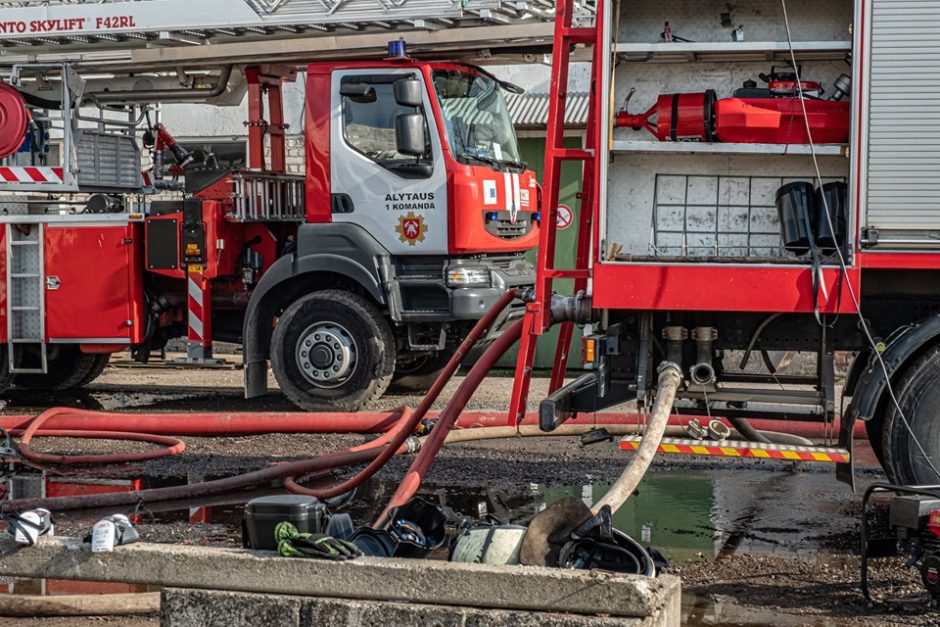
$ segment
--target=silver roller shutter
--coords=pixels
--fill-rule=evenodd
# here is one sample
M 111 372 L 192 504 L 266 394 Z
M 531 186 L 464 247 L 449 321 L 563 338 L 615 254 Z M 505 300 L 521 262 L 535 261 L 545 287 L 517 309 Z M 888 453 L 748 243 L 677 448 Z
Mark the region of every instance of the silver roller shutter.
M 891 239 L 915 247 L 940 247 L 940 0 L 873 0 L 871 25 L 868 144 L 867 214 L 866 227 L 878 230 L 878 239 L 890 246 Z

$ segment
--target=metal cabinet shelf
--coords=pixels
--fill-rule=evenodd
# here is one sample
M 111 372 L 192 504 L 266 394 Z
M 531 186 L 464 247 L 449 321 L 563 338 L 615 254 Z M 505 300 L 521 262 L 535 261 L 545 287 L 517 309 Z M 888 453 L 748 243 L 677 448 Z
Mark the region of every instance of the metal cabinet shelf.
M 657 153 L 690 154 L 743 155 L 811 155 L 810 145 L 788 144 L 729 143 L 685 142 L 668 142 L 636 140 L 613 140 L 610 152 L 617 153 Z M 820 156 L 847 156 L 847 147 L 839 144 L 835 145 L 815 145 L 816 154 Z
M 790 62 L 789 45 L 785 42 L 729 42 L 721 42 L 617 43 L 614 47 L 615 52 L 634 60 L 659 63 L 756 61 L 757 62 Z M 817 60 L 842 60 L 851 49 L 851 41 L 804 41 L 793 43 L 794 52 L 798 61 Z

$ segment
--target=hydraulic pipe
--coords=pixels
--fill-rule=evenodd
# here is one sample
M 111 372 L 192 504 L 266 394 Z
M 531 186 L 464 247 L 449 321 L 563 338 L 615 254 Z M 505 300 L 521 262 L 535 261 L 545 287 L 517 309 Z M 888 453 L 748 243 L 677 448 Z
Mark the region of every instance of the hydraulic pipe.
M 458 368 L 463 360 L 486 330 L 491 326 L 505 309 L 520 293 L 516 290 L 507 290 L 474 326 L 437 377 L 429 391 L 425 395 L 414 413 L 405 411 L 397 424 L 392 431 L 392 435 L 377 457 L 364 469 L 352 477 L 334 486 L 321 489 L 306 488 L 298 484 L 294 476 L 288 476 L 283 484 L 291 493 L 310 495 L 320 499 L 328 498 L 342 494 L 354 488 L 375 474 L 398 450 L 403 443 L 414 431 Z
M 683 380 L 680 366 L 671 362 L 665 362 L 660 368 L 657 392 L 649 423 L 636 453 L 621 475 L 602 498 L 592 508 L 592 513 L 597 514 L 604 507 L 609 505 L 613 513 L 618 511 L 634 491 L 650 466 L 664 436 L 676 394 Z
M 421 445 L 421 449 L 387 506 L 374 524 L 376 528 L 381 527 L 387 519 L 389 511 L 408 502 L 416 493 L 434 458 L 458 419 L 459 415 L 482 381 L 499 359 L 521 336 L 524 321 L 520 319 L 515 322 L 498 337 L 487 349 L 476 362 L 449 401 L 434 427 Z

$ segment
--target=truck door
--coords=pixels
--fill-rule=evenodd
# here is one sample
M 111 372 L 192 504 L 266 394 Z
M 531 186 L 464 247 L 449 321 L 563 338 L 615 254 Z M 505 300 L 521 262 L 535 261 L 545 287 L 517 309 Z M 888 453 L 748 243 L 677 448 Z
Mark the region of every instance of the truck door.
M 332 77 L 330 158 L 331 168 L 332 221 L 357 223 L 371 234 L 392 254 L 446 254 L 448 250 L 446 179 L 440 136 L 429 114 L 432 110 L 423 76 L 417 70 L 347 70 L 334 72 Z M 407 156 L 397 153 L 396 122 L 400 116 L 417 113 L 424 117 L 426 149 L 422 156 Z M 403 79 L 421 80 L 423 105 L 419 107 L 404 107 L 396 101 L 394 83 Z

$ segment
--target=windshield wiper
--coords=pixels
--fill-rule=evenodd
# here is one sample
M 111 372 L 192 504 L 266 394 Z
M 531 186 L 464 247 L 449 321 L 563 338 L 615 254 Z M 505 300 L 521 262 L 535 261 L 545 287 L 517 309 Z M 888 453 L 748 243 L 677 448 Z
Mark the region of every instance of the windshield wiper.
M 518 168 L 524 171 L 527 167 L 527 164 L 523 162 L 515 160 L 501 159 L 503 160 L 499 160 L 499 163 L 509 167 Z
M 476 161 L 498 168 L 501 164 L 501 162 L 495 159 L 465 152 L 459 154 L 457 158 L 463 158 Z

